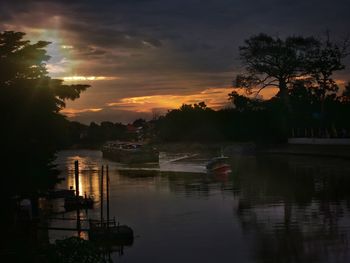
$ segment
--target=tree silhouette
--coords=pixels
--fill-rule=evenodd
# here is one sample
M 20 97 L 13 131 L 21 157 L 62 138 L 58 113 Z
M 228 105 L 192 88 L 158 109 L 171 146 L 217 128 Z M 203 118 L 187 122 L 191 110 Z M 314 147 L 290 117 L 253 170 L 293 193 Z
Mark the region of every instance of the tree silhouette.
M 40 41 L 33 44 L 27 40 L 22 40 L 26 33 L 10 31 L 0 32 L 0 120 L 4 127 L 0 132 L 1 139 L 3 140 L 2 151 L 4 155 L 3 159 L 5 164 L 3 168 L 7 171 L 5 180 L 9 183 L 13 183 L 11 190 L 22 192 L 32 184 L 34 189 L 44 187 L 50 169 L 50 162 L 59 146 L 60 138 L 67 121 L 59 112 L 64 106 L 67 99 L 73 100 L 79 97 L 80 93 L 90 86 L 86 85 L 65 85 L 62 80 L 52 79 L 46 69 L 46 63 L 50 59 L 45 49 L 50 43 L 45 41 Z M 2 184 L 5 188 L 9 189 L 6 184 Z
M 248 92 L 252 92 L 252 88 L 258 88 L 257 94 L 264 88 L 274 86 L 279 89 L 279 96 L 288 104 L 288 90 L 295 81 L 302 78 L 312 78 L 319 86 L 324 93 L 328 91 L 336 91 L 337 87 L 332 77 L 334 72 L 346 68 L 342 61 L 347 55 L 349 45 L 347 40 L 339 44 L 331 41 L 329 36 L 324 40 L 320 40 L 313 37 L 288 37 L 284 40 L 278 37 L 274 37 L 264 34 L 260 34 L 250 38 L 245 41 L 245 45 L 240 47 L 240 56 L 245 69 L 245 73 L 237 75 L 235 83 L 237 87 L 245 88 Z
M 312 37 L 305 38 L 303 37 L 289 37 L 284 40 L 278 37 L 277 38 L 264 34 L 260 34 L 250 38 L 245 41 L 245 45 L 240 47 L 240 56 L 245 69 L 246 73 L 237 75 L 235 83 L 237 87 L 245 88 L 249 92 L 251 92 L 253 88 L 258 88 L 257 94 L 264 88 L 274 86 L 279 88 L 279 95 L 287 104 L 288 94 L 288 85 L 296 78 L 305 76 L 307 73 L 305 69 L 305 65 L 306 59 L 313 48 L 319 46 L 319 41 Z
M 350 81 L 345 87 L 344 91 L 343 91 L 341 96 L 341 100 L 345 102 L 350 103 Z
M 310 120 L 310 115 L 315 114 L 319 116 L 319 125 L 324 126 L 329 125 L 329 119 L 327 124 L 326 118 L 329 113 L 336 108 L 335 104 L 338 99 L 337 92 L 339 88 L 333 77 L 334 72 L 341 70 L 345 68 L 343 61 L 346 56 L 349 45 L 347 39 L 339 44 L 331 41 L 328 34 L 326 39 L 317 39 L 313 37 L 289 37 L 282 39 L 278 37 L 273 37 L 265 34 L 255 35 L 245 41 L 245 45 L 240 47 L 240 54 L 242 62 L 245 68 L 245 72 L 236 76 L 235 85 L 238 88 L 242 88 L 251 94 L 255 92 L 257 96 L 262 89 L 269 87 L 277 87 L 279 91 L 276 97 L 281 103 L 272 103 L 275 107 L 276 120 L 284 137 L 288 137 L 289 129 L 294 124 L 290 121 L 298 119 Z M 252 99 L 246 99 L 234 92 L 228 95 L 236 106 L 248 108 L 257 107 Z M 309 107 L 308 103 L 313 105 L 313 107 Z M 305 116 L 302 115 L 304 110 Z M 296 89 L 295 93 L 292 89 Z M 326 109 L 328 106 L 328 114 Z

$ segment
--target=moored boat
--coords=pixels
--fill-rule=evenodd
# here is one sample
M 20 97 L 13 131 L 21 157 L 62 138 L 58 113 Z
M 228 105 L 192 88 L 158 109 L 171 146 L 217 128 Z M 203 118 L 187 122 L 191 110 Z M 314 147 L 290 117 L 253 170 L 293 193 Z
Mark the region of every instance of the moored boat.
M 49 190 L 44 196 L 45 196 L 49 199 L 65 198 L 68 197 L 75 197 L 75 191 L 71 189 L 70 190 L 64 189 L 57 189 L 53 190 Z
M 129 226 L 116 224 L 115 219 L 111 220 L 106 220 L 102 222 L 99 220 L 90 220 L 89 223 L 90 227 L 88 232 L 90 240 L 95 241 L 101 241 L 112 242 L 113 244 L 126 245 L 132 245 L 134 237 L 133 230 Z
M 103 157 L 115 161 L 125 163 L 154 163 L 159 162 L 159 151 L 150 145 L 137 142 L 123 142 L 113 141 L 111 142 L 107 142 L 102 148 Z
M 88 196 L 77 196 L 79 197 L 74 196 L 64 197 L 64 206 L 67 211 L 69 211 L 79 209 L 89 209 L 93 208 L 93 205 L 94 201 L 92 196 L 86 197 Z

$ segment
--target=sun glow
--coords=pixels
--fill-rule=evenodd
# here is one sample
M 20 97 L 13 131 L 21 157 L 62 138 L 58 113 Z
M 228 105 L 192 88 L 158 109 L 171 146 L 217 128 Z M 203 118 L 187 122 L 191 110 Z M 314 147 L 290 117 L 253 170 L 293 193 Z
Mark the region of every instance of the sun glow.
M 63 80 L 67 82 L 78 81 L 87 81 L 85 80 L 92 81 L 109 80 L 115 80 L 119 79 L 118 77 L 114 77 L 100 76 L 66 76 L 68 77 L 63 77 Z
M 61 48 L 64 49 L 72 49 L 75 48 L 71 45 L 61 45 Z

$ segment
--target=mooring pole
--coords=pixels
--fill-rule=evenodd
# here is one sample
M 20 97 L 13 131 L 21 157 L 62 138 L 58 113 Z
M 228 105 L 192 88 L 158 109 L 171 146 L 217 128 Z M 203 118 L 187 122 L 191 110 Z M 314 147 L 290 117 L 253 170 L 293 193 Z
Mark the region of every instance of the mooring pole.
M 77 206 L 76 216 L 77 214 L 77 227 L 78 237 L 82 236 L 81 235 L 81 225 L 80 212 L 79 203 Z
M 107 198 L 106 196 L 107 200 L 107 228 L 109 228 L 109 169 L 107 164 L 106 167 L 106 192 Z
M 79 163 L 77 159 L 74 163 L 75 171 L 75 177 L 76 195 L 76 205 L 77 209 L 76 211 L 77 221 L 77 225 L 78 237 L 80 237 L 81 233 L 81 229 L 80 214 L 80 210 L 79 193 Z
M 101 182 L 100 197 L 101 209 L 100 214 L 101 226 L 103 226 L 103 193 L 104 177 L 104 167 L 102 164 L 101 177 Z
M 75 191 L 77 199 L 79 196 L 79 163 L 77 159 L 74 163 L 75 168 L 74 172 L 75 170 L 75 188 L 76 188 L 75 190 L 77 191 Z

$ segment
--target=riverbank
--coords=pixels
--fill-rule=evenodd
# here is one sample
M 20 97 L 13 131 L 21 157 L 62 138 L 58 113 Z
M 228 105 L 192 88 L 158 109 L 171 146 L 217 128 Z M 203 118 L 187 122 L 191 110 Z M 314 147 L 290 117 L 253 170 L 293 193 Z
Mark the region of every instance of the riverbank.
M 254 153 L 256 147 L 253 142 L 238 142 L 223 141 L 219 142 L 210 142 L 206 143 L 188 142 L 165 143 L 153 145 L 160 151 L 173 153 L 172 152 L 179 153 L 177 152 L 197 153 L 213 155 L 215 156 L 223 154 L 229 156 L 236 154 L 249 153 L 247 152 Z
M 257 154 L 264 154 L 287 155 L 295 155 L 316 156 L 325 157 L 338 158 L 350 160 L 350 146 L 348 145 L 304 145 L 302 144 L 298 145 L 286 144 L 281 145 L 268 145 L 261 146 L 263 145 L 257 147 Z
M 284 155 L 297 155 L 329 157 L 333 158 L 350 159 L 350 145 L 328 145 L 286 144 L 259 144 L 251 142 L 226 142 L 208 143 L 168 143 L 156 145 L 156 146 L 160 151 L 173 152 L 201 152 L 201 154 L 206 153 L 212 156 L 220 155 L 222 150 L 223 154 L 230 157 L 241 155 L 267 154 Z

